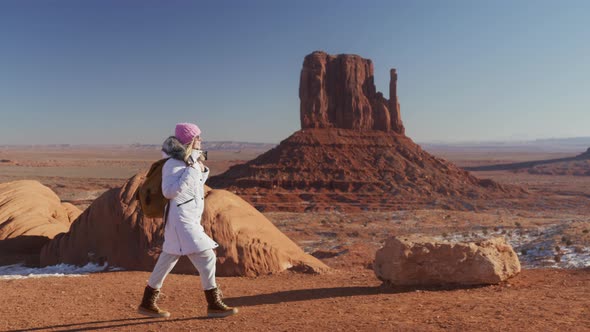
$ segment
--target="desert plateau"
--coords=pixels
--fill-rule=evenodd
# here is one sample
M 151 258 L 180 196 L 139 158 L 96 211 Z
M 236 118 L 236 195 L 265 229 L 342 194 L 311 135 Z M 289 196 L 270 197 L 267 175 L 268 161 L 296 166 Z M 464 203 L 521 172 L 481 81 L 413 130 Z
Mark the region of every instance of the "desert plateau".
M 501 146 L 482 149 L 440 145 L 421 147 L 405 135 L 396 94 L 397 73 L 392 69 L 389 101 L 368 84 L 373 74 L 372 62 L 355 55 L 331 55 L 316 51 L 305 58 L 301 79 L 301 129 L 277 146 L 235 142 L 208 142 L 210 177 L 201 224 L 218 243 L 217 274 L 224 289 L 225 302 L 242 310 L 238 315 L 219 321 L 206 320 L 193 266 L 182 258 L 163 288 L 160 305 L 174 312 L 170 319 L 145 319 L 134 312 L 143 286 L 162 247 L 163 219 L 144 217 L 135 196 L 151 163 L 161 158 L 159 145 L 78 146 L 3 146 L 0 150 L 0 193 L 3 215 L 0 267 L 1 291 L 0 327 L 3 331 L 156 330 L 208 330 L 220 328 L 234 330 L 489 330 L 590 330 L 590 178 L 584 170 L 587 152 Z M 365 116 L 353 109 L 346 111 L 357 116 L 343 120 L 330 112 L 357 105 L 340 96 L 356 92 L 360 101 L 366 99 Z M 327 88 L 312 82 L 347 76 L 354 72 L 358 75 Z M 47 201 L 47 207 L 40 208 L 39 201 Z
M 0 331 L 61 331 L 110 330 L 135 331 L 236 329 L 247 330 L 337 330 L 346 327 L 353 330 L 488 330 L 487 324 L 508 331 L 537 330 L 562 330 L 583 331 L 589 329 L 590 287 L 590 224 L 588 204 L 590 177 L 532 174 L 503 170 L 474 172 L 474 176 L 490 178 L 501 183 L 523 186 L 528 192 L 545 196 L 534 212 L 525 208 L 533 203 L 526 200 L 510 202 L 503 207 L 473 211 L 434 209 L 350 212 L 319 211 L 305 212 L 262 212 L 268 219 L 306 252 L 316 257 L 333 269 L 329 274 L 313 275 L 290 272 L 252 277 L 220 277 L 228 303 L 240 307 L 241 314 L 221 321 L 204 319 L 204 300 L 199 292 L 197 277 L 184 274 L 172 274 L 166 284 L 160 305 L 173 312 L 171 319 L 156 320 L 138 316 L 134 310 L 149 272 L 129 271 L 98 272 L 79 277 L 34 278 L 34 269 L 30 278 L 17 279 L 8 275 L 3 276 L 0 315 Z M 371 270 L 375 252 L 390 235 L 427 234 L 440 238 L 476 239 L 499 235 L 506 236 L 515 248 L 523 265 L 521 275 L 497 285 L 465 288 L 441 287 L 384 287 Z M 23 149 L 2 148 L 1 157 L 24 166 L 1 166 L 4 183 L 32 177 L 82 209 L 108 189 L 123 185 L 127 176 L 149 165 L 152 159 L 159 156 L 159 150 L 120 146 L 116 149 L 124 153 L 106 155 L 105 147 L 31 147 Z M 562 156 L 563 152 L 534 152 L 504 153 L 450 153 L 443 149 L 428 151 L 466 165 L 506 162 Z M 211 152 L 209 165 L 214 173 L 222 173 L 231 163 L 246 162 L 235 156 L 256 156 L 257 150 Z M 8 255 L 4 252 L 0 272 L 10 271 L 5 267 L 24 262 L 28 255 Z M 67 165 L 96 166 L 92 174 L 53 171 Z M 33 160 L 45 159 L 45 165 L 31 165 Z M 194 292 L 184 292 L 185 285 L 194 285 Z M 552 197 L 566 205 L 561 208 L 552 202 Z M 315 319 L 306 319 L 313 312 Z

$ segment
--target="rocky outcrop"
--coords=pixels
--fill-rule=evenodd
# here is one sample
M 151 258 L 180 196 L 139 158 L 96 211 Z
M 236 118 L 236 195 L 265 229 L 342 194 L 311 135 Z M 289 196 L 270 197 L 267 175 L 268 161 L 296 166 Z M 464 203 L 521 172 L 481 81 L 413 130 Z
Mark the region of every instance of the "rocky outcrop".
M 492 197 L 514 197 L 523 194 L 522 189 L 498 184 L 490 180 L 480 180 L 450 163 L 427 153 L 404 134 L 397 91 L 397 73 L 395 69 L 390 70 L 390 100 L 377 91 L 373 81 L 373 63 L 356 55 L 329 55 L 323 52 L 315 52 L 305 57 L 300 82 L 300 111 L 302 128 L 283 141 L 275 148 L 246 163 L 230 167 L 225 173 L 210 178 L 208 183 L 215 188 L 224 188 L 236 193 L 260 209 L 266 211 L 289 211 L 340 210 L 344 211 L 385 210 L 431 207 L 471 210 L 477 209 L 470 201 L 477 200 L 490 202 Z
M 151 271 L 160 252 L 163 241 L 163 219 L 144 218 L 138 208 L 138 201 L 134 198 L 137 189 L 144 179 L 145 174 L 138 174 L 132 178 L 121 188 L 111 189 L 95 200 L 92 204 L 73 224 L 68 233 L 59 235 L 41 250 L 41 265 L 50 265 L 64 263 L 82 265 L 91 262 L 104 263 L 128 269 Z M 211 190 L 207 188 L 204 214 L 201 222 L 207 232 L 220 245 L 218 249 L 217 276 L 250 276 L 280 272 L 288 269 L 310 272 L 322 272 L 329 268 L 315 258 L 304 253 L 299 247 L 283 234 L 267 219 L 249 204 L 233 194 L 223 190 Z M 192 273 L 196 271 L 188 260 L 181 260 L 174 272 Z
M 289 269 L 300 272 L 311 272 L 318 273 L 328 270 L 327 266 L 313 256 L 306 254 L 292 241 L 275 227 L 271 222 L 252 206 L 236 195 L 224 190 L 210 190 L 206 197 L 206 207 L 203 216 L 203 224 L 207 233 L 211 234 L 221 247 L 217 249 L 218 257 L 218 270 L 220 275 L 256 275 L 273 273 Z
M 78 208 L 68 203 L 62 203 L 57 195 L 49 188 L 36 181 L 24 180 L 0 184 L 0 253 L 16 253 L 37 254 L 43 245 L 60 233 L 68 232 L 71 223 L 81 212 Z
M 390 92 L 390 100 L 385 99 L 381 93 L 375 90 L 373 62 L 356 55 L 343 54 L 335 56 L 320 52 L 315 52 L 305 57 L 301 73 L 299 90 L 301 125 L 302 129 L 311 128 L 338 128 L 360 130 L 379 130 L 404 134 L 404 129 L 401 119 L 396 87 L 397 81 L 397 75 L 395 69 L 391 69 Z
M 356 130 L 333 129 L 307 129 L 296 132 L 273 149 L 246 163 L 233 166 L 223 174 L 210 178 L 208 183 L 215 188 L 224 188 L 237 193 L 259 209 L 266 211 L 292 211 L 296 212 L 335 209 L 349 212 L 368 210 L 392 210 L 428 207 L 435 203 L 437 207 L 464 210 L 474 209 L 461 198 L 490 198 L 500 194 L 507 196 L 518 195 L 521 191 L 508 186 L 503 186 L 489 180 L 482 180 L 444 160 L 430 155 L 406 136 L 389 134 L 381 131 L 356 132 Z
M 373 266 L 376 276 L 381 280 L 391 285 L 408 286 L 468 285 L 496 284 L 518 274 L 521 269 L 520 263 L 516 254 L 510 245 L 501 237 L 488 240 L 478 243 L 455 243 L 435 241 L 431 238 L 418 236 L 411 236 L 407 237 L 393 237 L 387 240 L 383 248 L 377 251 Z

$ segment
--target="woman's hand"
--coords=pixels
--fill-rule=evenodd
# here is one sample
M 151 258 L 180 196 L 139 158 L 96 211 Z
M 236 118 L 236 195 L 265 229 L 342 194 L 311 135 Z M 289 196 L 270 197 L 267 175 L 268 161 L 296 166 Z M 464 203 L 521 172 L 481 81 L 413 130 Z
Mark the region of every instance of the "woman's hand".
M 191 148 L 194 149 L 200 150 L 201 148 L 201 140 L 200 136 L 197 136 L 193 139 Z

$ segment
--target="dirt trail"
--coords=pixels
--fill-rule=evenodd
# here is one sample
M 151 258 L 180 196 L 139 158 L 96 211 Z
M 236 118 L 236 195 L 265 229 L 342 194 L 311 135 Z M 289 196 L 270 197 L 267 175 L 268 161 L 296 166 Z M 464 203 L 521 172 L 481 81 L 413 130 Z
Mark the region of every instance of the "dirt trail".
M 424 331 L 436 330 L 469 331 L 493 330 L 510 331 L 586 331 L 590 329 L 590 270 L 526 270 L 506 284 L 466 289 L 433 289 L 427 290 L 382 288 L 370 269 L 339 270 L 320 276 L 289 273 L 255 278 L 219 278 L 228 304 L 238 306 L 241 312 L 234 317 L 213 320 L 205 318 L 205 301 L 199 285 L 198 277 L 186 275 L 170 275 L 164 286 L 161 306 L 172 312 L 172 318 L 160 320 L 144 318 L 135 313 L 143 285 L 149 274 L 145 272 L 120 272 L 102 273 L 76 278 L 49 278 L 0 281 L 0 331 L 84 331 L 88 330 L 125 331 L 203 331 L 222 330 L 259 331 L 325 331 L 330 330 L 373 331 L 413 330 Z

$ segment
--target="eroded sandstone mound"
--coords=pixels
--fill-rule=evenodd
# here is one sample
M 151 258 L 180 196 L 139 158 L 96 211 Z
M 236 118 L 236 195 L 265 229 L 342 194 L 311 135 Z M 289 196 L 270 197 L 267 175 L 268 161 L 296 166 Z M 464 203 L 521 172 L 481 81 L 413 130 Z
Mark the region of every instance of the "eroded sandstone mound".
M 453 243 L 442 241 L 436 241 L 429 237 L 415 236 L 407 237 L 393 237 L 387 240 L 383 248 L 377 251 L 373 267 L 377 277 L 388 284 L 404 286 L 472 285 L 489 284 L 496 284 L 518 274 L 521 269 L 518 257 L 510 245 L 501 237 L 496 238 L 477 243 Z
M 82 212 L 70 203 L 62 203 L 59 197 L 49 188 L 36 181 L 23 180 L 0 184 L 0 252 L 5 253 L 24 253 L 31 254 L 38 253 L 42 246 L 58 234 L 68 232 L 71 222 Z
M 90 262 L 107 263 L 128 269 L 151 271 L 159 254 L 163 240 L 163 219 L 145 218 L 138 209 L 138 202 L 135 198 L 136 191 L 146 174 L 138 174 L 125 183 L 122 188 L 111 189 L 95 200 L 92 204 L 72 225 L 69 233 L 59 235 L 41 250 L 41 265 L 51 265 L 59 263 L 67 263 L 80 265 Z M 315 258 L 305 253 L 253 207 L 238 197 L 223 190 L 212 190 L 208 189 L 202 223 L 206 230 L 220 246 L 218 250 L 217 276 L 251 276 L 278 272 L 288 269 L 311 272 L 323 272 L 328 267 Z M 180 260 L 175 272 L 193 273 L 195 270 L 188 260 Z
M 301 129 L 283 141 L 275 148 L 244 164 L 234 166 L 224 173 L 210 179 L 209 184 L 215 188 L 225 188 L 238 194 L 262 210 L 306 211 L 313 210 L 336 209 L 351 211 L 360 210 L 401 209 L 430 206 L 458 209 L 474 209 L 473 204 L 468 202 L 474 199 L 485 200 L 491 197 L 520 195 L 522 189 L 502 186 L 490 180 L 480 180 L 450 163 L 427 153 L 404 134 L 397 93 L 397 72 L 391 69 L 390 100 L 385 99 L 374 87 L 372 61 L 355 55 L 332 56 L 322 52 L 315 52 L 305 57 L 300 82 L 300 101 Z

